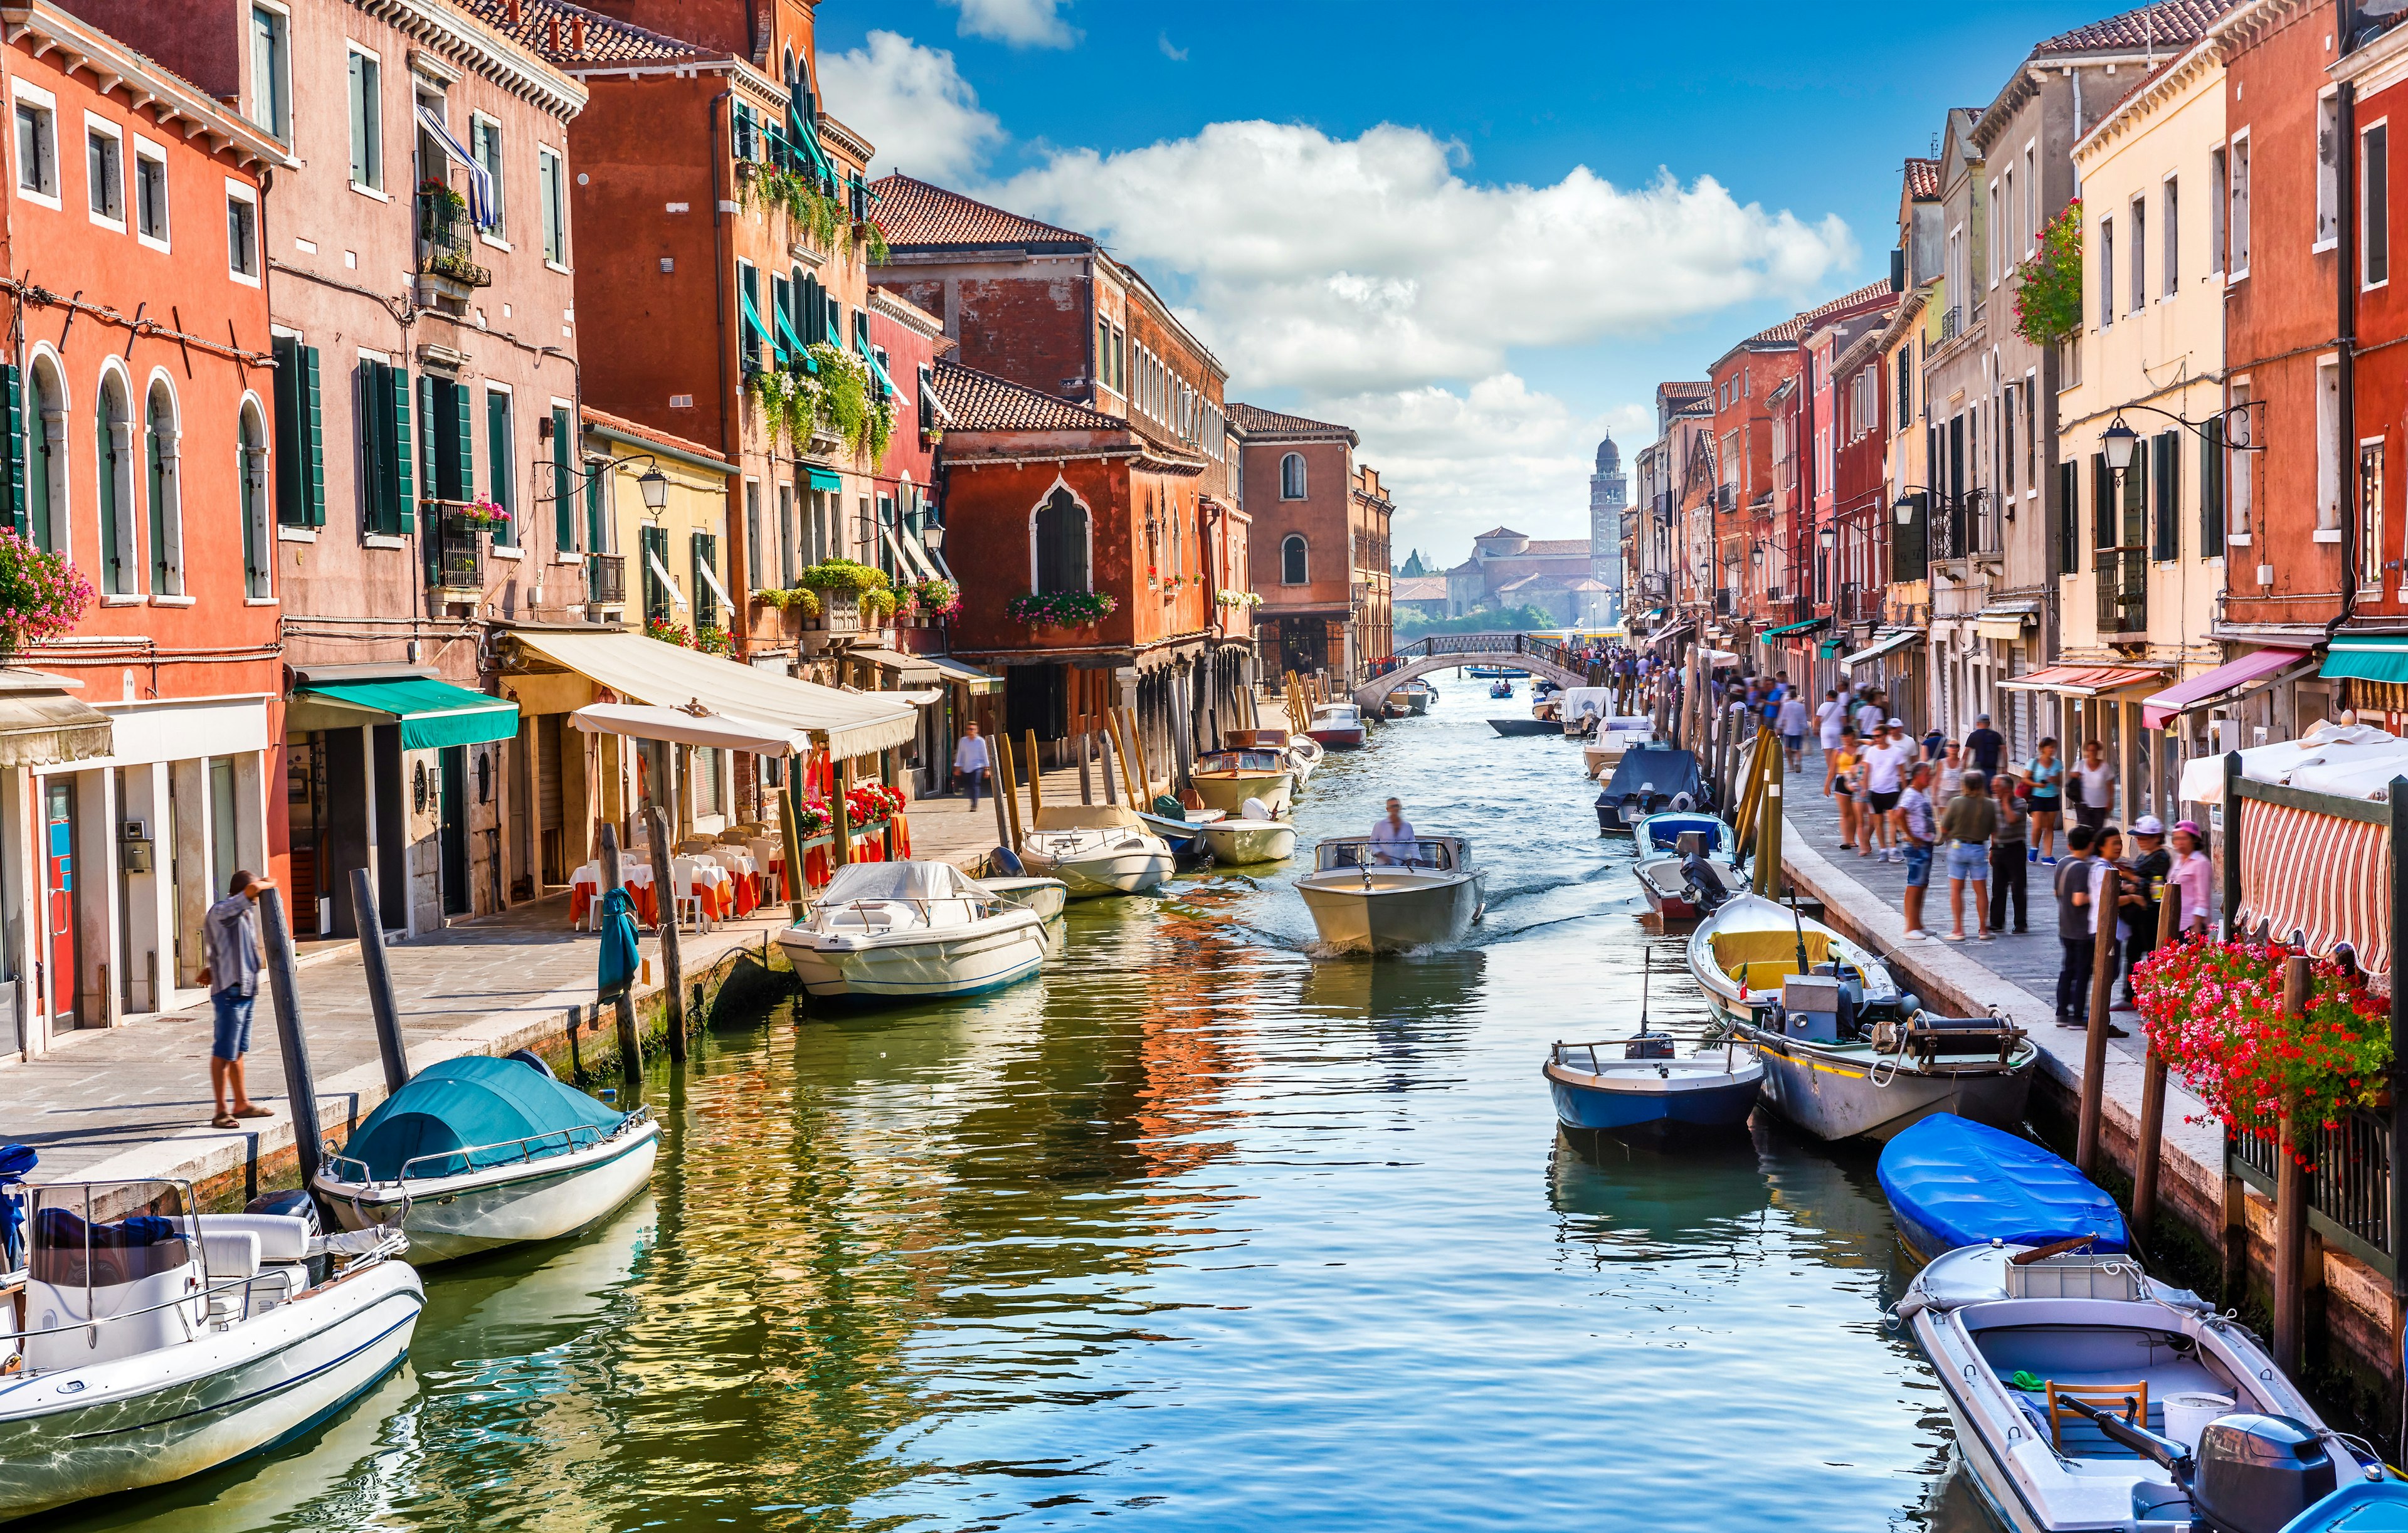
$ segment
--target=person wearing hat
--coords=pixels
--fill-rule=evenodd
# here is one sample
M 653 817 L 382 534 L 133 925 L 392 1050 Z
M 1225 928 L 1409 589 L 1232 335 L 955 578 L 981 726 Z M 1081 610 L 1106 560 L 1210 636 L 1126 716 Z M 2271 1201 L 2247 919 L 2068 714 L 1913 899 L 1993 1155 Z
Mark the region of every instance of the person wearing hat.
M 2213 862 L 2205 850 L 2206 838 L 2197 822 L 2187 819 L 2177 822 L 2172 830 L 2173 869 L 2169 888 L 2180 900 L 2178 928 L 2185 939 L 2204 936 L 2210 924 L 2212 905 Z
M 2173 856 L 2166 847 L 2165 828 L 2159 817 L 2145 813 L 2131 824 L 2136 848 L 2130 869 L 2133 877 L 2128 885 L 2136 897 L 2127 903 L 2122 914 L 2128 929 L 2124 947 L 2123 987 L 2124 1005 L 2131 1006 L 2131 971 L 2156 947 L 2160 921 L 2159 904 L 2173 868 Z

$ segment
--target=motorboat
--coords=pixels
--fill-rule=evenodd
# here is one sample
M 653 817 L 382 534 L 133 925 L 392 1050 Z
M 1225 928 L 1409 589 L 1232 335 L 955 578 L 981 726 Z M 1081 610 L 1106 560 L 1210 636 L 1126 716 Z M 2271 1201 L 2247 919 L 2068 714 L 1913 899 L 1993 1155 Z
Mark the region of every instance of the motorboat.
M 1199 758 L 1190 772 L 1195 790 L 1206 808 L 1236 815 L 1247 802 L 1261 801 L 1276 815 L 1288 808 L 1293 798 L 1295 773 L 1282 750 L 1248 747 L 1210 752 Z
M 1062 881 L 1054 878 L 1018 876 L 981 878 L 978 881 L 981 887 L 1003 901 L 1035 912 L 1042 919 L 1050 921 L 1062 915 L 1067 904 L 1068 891 Z
M 900 859 L 896 862 L 844 865 L 798 922 L 779 932 L 777 939 L 807 993 L 816 997 L 953 998 L 999 989 L 1039 972 L 1048 944 L 1043 915 L 1000 897 L 949 863 Z
M 1153 809 L 1136 810 L 1136 817 L 1146 830 L 1161 838 L 1172 852 L 1174 872 L 1194 871 L 1209 866 L 1213 858 L 1202 833 L 1203 826 L 1227 817 L 1218 809 L 1188 809 L 1175 798 L 1166 795 L 1156 798 Z
M 325 1236 L 305 1195 L 271 1194 L 242 1213 L 198 1214 L 190 1184 L 178 1180 L 45 1183 L 26 1188 L 28 1267 L 1 1311 L 16 1328 L 0 1332 L 0 1521 L 187 1478 L 291 1439 L 345 1408 L 404 1360 L 425 1299 L 419 1273 L 397 1257 L 409 1242 L 394 1227 Z
M 2358 1481 L 2344 1485 L 2315 1504 L 2283 1528 L 2283 1533 L 2386 1533 L 2408 1526 L 2408 1483 L 2387 1479 L 2379 1481 Z
M 1492 718 L 1487 721 L 1498 735 L 1507 738 L 1554 736 L 1560 733 L 1558 726 L 1553 720 L 1541 718 L 1515 719 L 1512 718 Z
M 1142 893 L 1171 877 L 1175 869 L 1172 849 L 1129 808 L 1112 805 L 1049 805 L 1038 810 L 1020 852 L 1026 871 L 1061 880 L 1072 899 Z
M 1711 796 L 1702 781 L 1696 755 L 1684 749 L 1650 741 L 1633 746 L 1626 752 L 1595 803 L 1601 833 L 1626 833 L 1650 815 L 1669 810 L 1709 808 Z
M 644 1107 L 624 1113 L 553 1078 L 541 1061 L 530 1053 L 505 1057 L 469 1055 L 437 1062 L 422 1070 L 376 1108 L 336 1154 L 327 1154 L 310 1186 L 345 1226 L 356 1230 L 396 1225 L 407 1233 L 414 1258 L 423 1262 L 448 1260 L 514 1243 L 552 1239 L 577 1233 L 616 1210 L 646 1186 L 657 1156 L 660 1125 Z
M 2038 1247 L 2073 1241 L 2093 1253 L 2117 1253 L 2128 1249 L 2127 1225 L 2115 1202 L 2071 1164 L 2039 1144 L 2009 1131 L 1941 1111 L 1927 1117 L 1890 1139 L 1881 1151 L 1876 1174 L 1893 1210 L 1899 1238 L 1921 1264 L 1955 1248 L 1994 1242 Z
M 1415 716 L 1425 715 L 1435 702 L 1437 695 L 1436 688 L 1425 679 L 1416 678 L 1399 685 L 1392 695 L 1402 699 L 1410 714 Z
M 1440 835 L 1404 842 L 1374 841 L 1367 837 L 1334 838 L 1316 847 L 1314 871 L 1297 880 L 1297 887 L 1315 923 L 1322 941 L 1334 948 L 1389 952 L 1455 940 L 1478 919 L 1484 906 L 1484 873 L 1473 869 L 1468 840 Z
M 1647 817 L 1633 831 L 1641 856 L 1632 869 L 1652 910 L 1661 920 L 1691 920 L 1709 912 L 1744 886 L 1730 852 L 1730 830 L 1715 815 L 1696 811 L 1669 811 Z
M 1320 705 L 1312 711 L 1311 727 L 1305 733 L 1327 750 L 1357 749 L 1366 742 L 1366 724 L 1362 711 L 1352 702 L 1333 702 Z
M 1262 800 L 1248 800 L 1240 814 L 1217 819 L 1200 827 L 1201 838 L 1215 865 L 1246 866 L 1282 861 L 1293 855 L 1297 836 L 1294 825 L 1270 814 Z
M 1624 755 L 1633 745 L 1652 741 L 1654 738 L 1653 719 L 1644 716 L 1608 715 L 1600 720 L 1582 748 L 1587 777 L 1594 778 L 1618 765 Z
M 1487 680 L 1515 680 L 1527 678 L 1530 674 L 1526 669 L 1490 664 L 1476 664 L 1466 667 L 1469 675 L 1475 679 Z
M 1964 1247 L 1939 1256 L 1916 1277 L 1888 1320 L 1912 1331 L 1947 1400 L 1957 1446 L 1977 1493 L 2004 1526 L 2020 1533 L 2280 1533 L 2347 1484 L 2386 1479 L 2380 1464 L 2329 1427 L 2246 1329 L 2195 1295 L 2146 1276 L 2129 1254 L 2068 1252 L 2007 1243 Z
M 1752 1053 L 1731 1042 L 1680 1056 L 1671 1035 L 1654 1032 L 1603 1043 L 1555 1043 L 1543 1068 L 1559 1123 L 1568 1128 L 1602 1131 L 1620 1137 L 1662 1138 L 1690 1131 L 1729 1129 L 1745 1124 L 1757 1099 L 1765 1071 Z
M 1613 697 L 1612 690 L 1605 687 L 1577 687 L 1564 690 L 1555 697 L 1555 712 L 1562 732 L 1567 736 L 1585 738 L 1601 725 L 1602 721 L 1610 715 Z
M 1285 747 L 1287 758 L 1297 772 L 1297 786 L 1299 791 L 1325 762 L 1326 752 L 1321 743 L 1309 736 L 1298 736 L 1290 739 Z
M 2021 1029 L 1997 1016 L 1955 1019 L 1926 1011 L 1867 951 L 1789 906 L 1743 892 L 1730 897 L 1698 924 L 1686 945 L 1686 962 L 1718 1024 L 1757 1050 L 1766 1067 L 1764 1096 L 1778 1112 L 1822 1139 L 1886 1139 L 1933 1112 L 1945 1111 L 2002 1126 L 2021 1121 L 2040 1053 Z
M 1509 681 L 1498 679 L 1493 682 L 1489 690 L 1489 695 L 1493 698 L 1509 698 L 1513 695 L 1512 684 Z

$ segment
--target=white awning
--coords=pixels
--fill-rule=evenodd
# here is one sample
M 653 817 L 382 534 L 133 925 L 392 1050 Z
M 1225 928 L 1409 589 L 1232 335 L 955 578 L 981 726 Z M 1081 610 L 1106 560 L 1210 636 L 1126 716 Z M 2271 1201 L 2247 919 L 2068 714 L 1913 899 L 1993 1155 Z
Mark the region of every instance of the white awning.
M 695 702 L 740 719 L 808 733 L 840 758 L 867 754 L 912 740 L 917 733 L 917 713 L 872 695 L 845 693 L 620 629 L 581 633 L 512 629 L 508 636 L 530 652 L 609 688 L 624 700 L 675 707 Z
M 937 670 L 944 681 L 963 685 L 972 693 L 994 692 L 1002 690 L 1004 679 L 950 656 L 931 654 L 917 656 Z
M 806 753 L 810 748 L 808 736 L 802 732 L 745 718 L 708 711 L 697 714 L 682 708 L 622 703 L 590 705 L 570 714 L 571 725 L 590 733 L 609 733 L 641 738 L 741 751 L 759 754 L 781 756 Z
M 469 177 L 469 210 L 473 223 L 480 228 L 494 228 L 496 222 L 494 178 L 489 168 L 479 163 L 469 150 L 458 140 L 426 105 L 421 103 L 415 111 L 418 123 L 449 157 L 463 167 Z
M 1854 668 L 1878 660 L 1925 638 L 1923 631 L 1908 629 L 1895 631 L 1877 637 L 1873 642 L 1863 649 L 1844 656 L 1842 663 L 1845 667 Z

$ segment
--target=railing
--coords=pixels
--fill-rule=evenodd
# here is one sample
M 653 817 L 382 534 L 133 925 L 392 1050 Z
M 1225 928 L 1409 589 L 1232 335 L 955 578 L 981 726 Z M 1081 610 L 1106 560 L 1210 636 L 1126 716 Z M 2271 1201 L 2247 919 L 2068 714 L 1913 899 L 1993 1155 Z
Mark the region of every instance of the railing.
M 430 585 L 438 590 L 482 594 L 484 587 L 484 540 L 480 527 L 466 523 L 467 503 L 432 499 L 421 502 L 421 518 L 429 523 L 432 543 L 429 559 Z
M 2359 1110 L 2329 1126 L 2318 1125 L 2309 1154 L 2314 1167 L 2307 1177 L 2312 1221 L 2345 1233 L 2362 1250 L 2338 1240 L 2355 1255 L 2379 1266 L 2389 1261 L 2391 1250 L 2388 1213 L 2389 1124 L 2382 1118 Z M 2274 1188 L 2278 1147 L 2267 1139 L 2235 1133 L 2230 1139 L 2230 1158 L 2245 1178 L 2271 1194 Z
M 1989 491 L 1970 491 L 1953 503 L 1935 504 L 1928 530 L 1928 556 L 1932 561 L 2003 555 L 2001 521 L 1999 504 Z
M 1963 330 L 1964 310 L 1961 305 L 1954 305 L 1947 308 L 1942 317 L 1940 342 L 1943 344 L 1953 338 Z
M 584 1125 L 481 1146 L 424 1153 L 406 1160 L 393 1179 L 380 1182 L 363 1160 L 331 1153 L 323 1160 L 328 1172 L 338 1180 L 368 1187 L 397 1185 L 412 1180 L 439 1180 L 586 1150 L 609 1140 L 651 1120 L 650 1108 L 639 1106 L 609 1129 Z M 419 1169 L 424 1162 L 445 1167 L 458 1161 L 458 1169 Z M 476 1157 L 505 1152 L 504 1158 L 479 1161 Z M 358 1175 L 342 1176 L 340 1168 L 352 1168 Z
M 468 287 L 486 287 L 493 281 L 492 272 L 473 260 L 473 228 L 464 201 L 447 186 L 422 188 L 417 196 L 420 274 L 442 277 Z
M 1731 587 L 1721 587 L 1713 592 L 1713 611 L 1719 616 L 1731 616 L 1736 607 L 1737 593 Z
M 595 553 L 586 556 L 587 603 L 595 605 L 624 605 L 626 598 L 624 555 Z
M 2101 634 L 2142 633 L 2147 630 L 2147 551 L 2143 549 L 2096 551 L 2097 628 Z
M 1513 654 L 1533 657 L 1570 670 L 1583 669 L 1562 646 L 1525 634 L 1434 635 L 1398 651 L 1398 660 L 1418 652 L 1422 656 L 1431 658 L 1449 655 L 1486 655 Z

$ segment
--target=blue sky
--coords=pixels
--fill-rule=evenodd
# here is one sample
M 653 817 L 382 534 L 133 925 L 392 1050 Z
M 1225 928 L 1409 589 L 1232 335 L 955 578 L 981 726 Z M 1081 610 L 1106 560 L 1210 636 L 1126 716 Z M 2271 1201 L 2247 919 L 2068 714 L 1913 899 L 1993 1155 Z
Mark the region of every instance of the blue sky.
M 1477 11 L 1404 0 L 1201 7 L 1066 0 L 893 0 L 872 8 L 826 0 L 818 13 L 826 107 L 878 140 L 887 164 L 1103 236 L 1187 312 L 1232 372 L 1231 395 L 1354 423 L 1401 498 L 1396 542 L 1459 559 L 1469 533 L 1500 520 L 1541 537 L 1585 533 L 1586 458 L 1603 423 L 1631 450 L 1658 379 L 1695 376 L 1733 341 L 1806 305 L 1885 274 L 1901 158 L 1928 152 L 1946 107 L 1987 103 L 2035 40 L 2109 12 L 2061 3 L 1926 7 L 1522 5 Z

